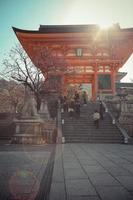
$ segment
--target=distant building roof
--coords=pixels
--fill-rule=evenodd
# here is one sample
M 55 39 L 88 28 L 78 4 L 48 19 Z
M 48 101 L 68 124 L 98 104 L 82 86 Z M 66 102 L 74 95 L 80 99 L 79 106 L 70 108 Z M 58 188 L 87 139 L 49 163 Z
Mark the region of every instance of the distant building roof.
M 127 75 L 127 72 L 118 72 L 116 76 L 116 82 L 121 82 L 119 81 L 123 78 Z
M 117 83 L 116 84 L 116 88 L 133 88 L 133 83 L 126 83 L 122 82 L 124 83 L 119 82 Z

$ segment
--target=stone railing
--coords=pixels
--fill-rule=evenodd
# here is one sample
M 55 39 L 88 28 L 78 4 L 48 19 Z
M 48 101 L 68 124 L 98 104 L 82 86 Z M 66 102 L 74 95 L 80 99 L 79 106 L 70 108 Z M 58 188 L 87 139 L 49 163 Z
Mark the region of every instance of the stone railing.
M 102 102 L 102 103 L 104 107 L 106 112 L 108 112 L 112 120 L 112 124 L 115 124 L 120 131 L 123 136 L 124 140 L 125 145 L 126 144 L 130 142 L 131 140 L 131 139 L 126 130 L 126 129 L 123 128 L 119 122 L 118 119 L 117 120 L 113 113 L 115 109 L 114 109 L 113 105 L 111 110 L 111 101 L 109 104 L 105 102 Z
M 57 137 L 56 142 L 57 144 L 61 144 L 62 142 L 63 135 L 62 130 L 62 124 L 61 113 L 61 109 L 60 104 L 58 110 L 57 123 Z
M 116 117 L 122 127 L 127 130 L 128 134 L 132 137 L 133 137 L 133 100 L 119 100 L 121 101 L 114 102 L 110 103 L 112 102 L 109 103 L 112 104 L 112 108 L 113 114 L 116 114 L 113 116 L 118 116 Z

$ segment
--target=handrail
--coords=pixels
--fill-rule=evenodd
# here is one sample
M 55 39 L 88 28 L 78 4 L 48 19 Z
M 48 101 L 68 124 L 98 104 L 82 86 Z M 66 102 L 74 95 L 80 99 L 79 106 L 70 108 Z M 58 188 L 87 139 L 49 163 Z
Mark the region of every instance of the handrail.
M 112 120 L 112 124 L 115 124 L 120 131 L 124 138 L 124 143 L 126 144 L 130 143 L 129 142 L 130 137 L 125 129 L 121 127 L 118 121 L 117 122 L 111 111 L 109 111 L 108 107 L 105 102 L 101 101 L 103 106 L 104 106 L 105 110 L 105 112 L 108 112 Z
M 61 118 L 61 114 L 60 109 L 61 111 L 60 106 L 61 105 L 59 105 L 57 117 L 57 137 L 56 142 L 57 144 L 61 144 L 62 142 L 62 129 Z

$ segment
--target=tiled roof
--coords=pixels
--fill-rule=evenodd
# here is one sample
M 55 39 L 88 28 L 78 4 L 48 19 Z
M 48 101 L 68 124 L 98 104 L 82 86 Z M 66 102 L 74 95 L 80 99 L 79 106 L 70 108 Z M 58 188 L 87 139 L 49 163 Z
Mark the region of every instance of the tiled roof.
M 76 25 L 40 25 L 39 29 L 37 30 L 26 30 L 20 29 L 13 27 L 12 27 L 15 33 L 17 32 L 28 33 L 35 33 L 39 34 L 46 33 L 72 33 L 83 32 L 81 33 L 94 32 L 92 31 L 96 32 L 100 30 L 100 26 L 96 24 L 84 24 L 80 25 L 74 24 Z M 127 32 L 132 32 L 133 30 L 133 28 L 123 28 L 121 29 L 119 25 L 120 24 L 113 24 L 109 29 L 109 30 Z
M 72 32 L 70 33 L 75 32 L 83 32 L 94 31 L 98 31 L 100 27 L 99 26 L 95 24 L 90 24 L 92 25 L 40 25 L 39 30 L 39 32 L 52 33 L 67 33 Z

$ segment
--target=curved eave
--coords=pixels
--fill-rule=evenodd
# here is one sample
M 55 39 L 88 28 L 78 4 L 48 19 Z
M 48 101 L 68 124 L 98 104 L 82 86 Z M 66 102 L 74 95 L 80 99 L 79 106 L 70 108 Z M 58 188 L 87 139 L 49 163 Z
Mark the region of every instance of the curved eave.
M 50 38 L 55 37 L 55 36 L 59 38 L 63 36 L 63 38 L 66 37 L 68 38 L 71 37 L 75 38 L 75 36 L 83 37 L 84 34 L 84 37 L 88 37 L 88 35 L 92 36 L 97 34 L 97 32 L 98 30 L 93 31 L 93 32 L 88 30 L 88 32 L 85 31 L 81 29 L 79 30 L 81 31 L 73 32 L 73 30 L 69 31 L 70 32 L 64 31 L 58 31 L 61 29 L 55 26 L 53 26 L 54 32 L 49 29 L 49 27 L 47 31 L 46 32 L 46 28 L 45 26 L 45 31 L 35 30 L 25 30 L 14 27 L 12 27 L 17 37 L 17 38 L 22 37 L 26 37 L 28 38 L 33 37 L 37 38 L 35 37 L 42 37 L 40 38 L 45 37 Z M 113 34 L 120 34 L 119 36 L 124 34 L 126 37 L 130 37 L 133 42 L 133 28 L 129 28 L 127 29 L 123 29 L 113 30 L 109 29 L 108 31 L 112 33 L 112 37 L 113 37 L 117 36 Z M 67 28 L 66 26 L 65 30 Z M 74 29 L 74 26 L 73 27 Z M 102 34 L 102 31 L 101 32 Z M 100 35 L 99 36 L 100 38 Z
M 87 26 L 88 25 L 79 25 L 80 29 L 78 28 L 77 31 L 76 31 L 76 27 L 78 27 L 77 25 L 71 25 L 70 27 L 67 25 L 62 25 L 58 26 L 60 25 L 54 26 L 54 25 L 52 26 L 44 26 L 44 30 L 41 30 L 41 28 L 38 29 L 40 30 L 27 30 L 21 29 L 14 27 L 12 27 L 15 33 L 28 33 L 32 34 L 30 33 L 34 34 L 39 33 L 37 34 L 53 33 L 66 33 L 64 32 L 68 33 L 73 32 L 86 32 Z M 120 29 L 122 28 L 118 29 L 115 29 L 109 28 L 109 31 L 113 31 L 112 30 L 115 32 L 128 32 L 133 33 L 133 28 L 126 28 Z M 96 32 L 100 30 L 100 28 L 90 29 L 89 31 L 89 24 L 88 26 L 88 32 L 92 32 L 92 31 Z M 71 32 L 70 30 L 68 31 L 66 30 L 71 28 Z M 40 28 L 42 26 L 43 28 L 43 25 L 40 25 Z M 66 31 L 63 30 L 64 27 Z M 72 30 L 75 29 L 75 31 Z
M 99 31 L 100 27 L 99 29 L 98 25 L 44 25 L 40 25 L 39 30 L 25 30 L 19 29 L 15 27 L 12 27 L 15 33 L 17 32 L 22 33 L 28 33 L 32 34 L 36 33 L 41 34 L 45 34 L 50 33 L 50 34 L 54 33 L 52 34 L 59 33 L 87 33 L 88 31 L 91 32 L 95 32 Z M 89 27 L 91 26 L 91 28 Z
M 83 33 L 85 38 L 86 36 L 87 38 L 89 31 L 88 33 L 86 32 L 68 32 L 70 33 L 64 32 L 57 32 L 59 31 L 55 32 L 57 31 L 53 32 L 48 31 L 46 32 L 47 31 L 43 32 L 41 30 L 41 32 L 38 30 L 34 31 L 36 30 L 24 30 L 13 27 L 12 27 L 18 39 L 19 38 L 27 38 L 29 39 L 33 37 L 36 38 L 42 38 L 44 37 L 51 40 L 51 38 L 57 38 L 55 39 L 59 38 L 58 39 L 66 37 L 68 38 L 71 37 L 75 38 L 75 36 L 77 36 L 81 38 L 83 38 Z
M 40 32 L 37 30 L 27 30 L 19 29 L 15 27 L 12 27 L 12 28 L 16 35 L 16 33 L 29 33 L 32 34 L 30 33 L 35 34 L 37 33 L 42 34 L 42 32 Z

